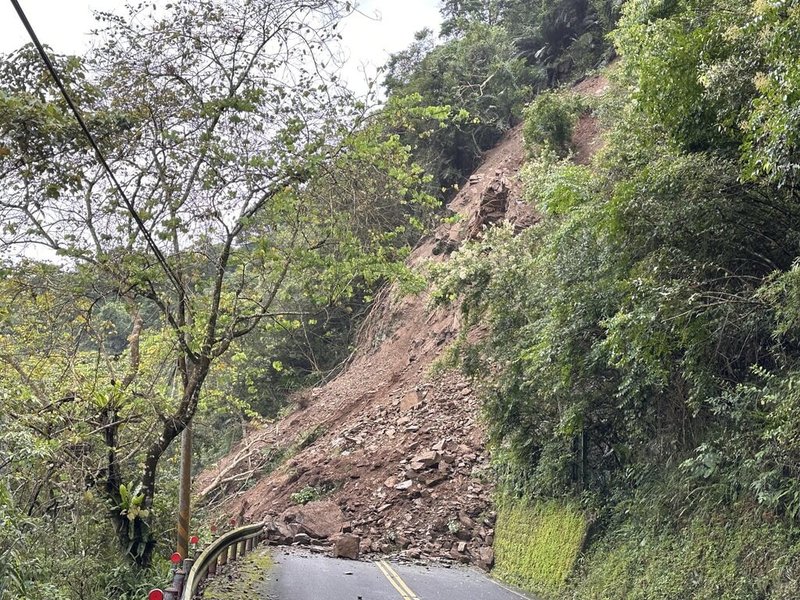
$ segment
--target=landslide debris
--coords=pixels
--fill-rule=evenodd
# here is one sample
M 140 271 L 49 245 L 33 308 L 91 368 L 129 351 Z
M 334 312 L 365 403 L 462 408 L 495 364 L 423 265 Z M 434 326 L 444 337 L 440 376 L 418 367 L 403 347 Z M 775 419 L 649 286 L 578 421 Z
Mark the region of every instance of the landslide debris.
M 233 452 L 196 480 L 195 487 L 214 511 L 252 521 L 266 520 L 269 537 L 275 544 L 301 544 L 350 558 L 379 553 L 397 553 L 402 558 L 472 563 L 489 570 L 494 562 L 493 544 L 496 514 L 492 508 L 493 486 L 479 401 L 470 382 L 457 372 L 432 374 L 432 365 L 458 333 L 461 318 L 456 310 L 430 309 L 428 294 L 404 297 L 389 288 L 378 298 L 363 331 L 356 354 L 347 369 L 333 381 L 297 396 L 296 410 L 279 421 L 247 436 Z M 448 206 L 460 218 L 449 220 L 421 241 L 409 260 L 416 266 L 428 261 L 443 261 L 467 239 L 478 238 L 489 225 L 508 221 L 519 231 L 537 222 L 537 214 L 522 199 L 519 172 L 525 158 L 520 126 L 509 132 Z M 593 122 L 586 120 L 578 131 L 582 161 L 592 150 L 593 139 L 584 139 Z M 591 79 L 581 85 L 594 95 L 604 84 Z

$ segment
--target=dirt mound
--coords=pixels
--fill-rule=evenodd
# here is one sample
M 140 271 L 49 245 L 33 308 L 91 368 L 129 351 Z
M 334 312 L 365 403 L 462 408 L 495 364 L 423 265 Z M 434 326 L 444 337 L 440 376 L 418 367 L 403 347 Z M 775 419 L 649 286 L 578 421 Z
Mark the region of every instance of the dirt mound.
M 492 507 L 493 487 L 478 400 L 469 381 L 457 372 L 432 374 L 432 365 L 459 331 L 458 311 L 429 308 L 427 294 L 404 298 L 389 288 L 377 300 L 352 363 L 338 378 L 301 396 L 297 410 L 276 423 L 251 434 L 214 469 L 201 474 L 195 482 L 196 491 L 206 498 L 214 511 L 254 521 L 268 520 L 276 542 L 321 543 L 309 534 L 309 517 L 297 504 L 308 501 L 309 510 L 319 498 L 337 506 L 336 517 L 341 532 L 360 539 L 360 553 L 397 552 L 410 558 L 433 558 L 475 563 L 489 569 L 493 562 L 494 513 Z M 480 237 L 487 226 L 506 220 L 520 230 L 536 222 L 538 216 L 522 199 L 519 171 L 524 159 L 521 127 L 509 132 L 449 205 L 461 218 L 448 221 L 421 242 L 410 258 L 412 264 L 447 260 L 449 254 L 467 239 Z

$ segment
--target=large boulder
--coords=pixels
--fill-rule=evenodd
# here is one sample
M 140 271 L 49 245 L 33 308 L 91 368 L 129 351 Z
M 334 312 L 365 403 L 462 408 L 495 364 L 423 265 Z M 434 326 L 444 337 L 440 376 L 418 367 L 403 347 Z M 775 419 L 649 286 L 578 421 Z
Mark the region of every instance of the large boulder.
M 288 523 L 296 524 L 298 531 L 316 539 L 326 539 L 340 532 L 345 522 L 344 514 L 336 504 L 328 500 L 313 501 L 301 507 L 295 507 L 285 510 L 282 516 L 282 520 Z
M 282 521 L 269 520 L 265 526 L 265 532 L 268 539 L 276 544 L 282 545 L 285 544 L 290 544 L 294 541 L 294 537 L 296 532 L 290 525 Z
M 333 537 L 333 556 L 337 558 L 345 558 L 353 560 L 358 560 L 361 540 L 358 536 L 350 534 L 338 534 Z

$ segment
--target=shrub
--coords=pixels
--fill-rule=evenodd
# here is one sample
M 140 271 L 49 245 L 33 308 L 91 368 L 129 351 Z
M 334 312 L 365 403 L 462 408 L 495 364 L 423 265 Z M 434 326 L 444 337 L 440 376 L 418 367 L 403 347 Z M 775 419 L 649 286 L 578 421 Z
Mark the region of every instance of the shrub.
M 290 494 L 290 499 L 293 503 L 303 505 L 319 499 L 322 495 L 318 489 L 312 486 L 307 486 L 300 490 L 300 491 Z
M 535 153 L 543 148 L 549 148 L 560 157 L 566 156 L 570 150 L 573 129 L 581 107 L 575 97 L 562 93 L 551 91 L 540 94 L 524 111 L 525 122 L 524 129 L 525 143 L 529 153 Z

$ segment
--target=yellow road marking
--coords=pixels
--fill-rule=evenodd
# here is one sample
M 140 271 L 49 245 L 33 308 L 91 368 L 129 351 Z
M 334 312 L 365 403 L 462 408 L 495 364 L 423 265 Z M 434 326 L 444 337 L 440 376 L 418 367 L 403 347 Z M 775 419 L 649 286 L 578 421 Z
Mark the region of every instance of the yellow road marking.
M 411 600 L 402 588 L 396 583 L 391 574 L 387 572 L 380 562 L 376 562 L 375 564 L 390 583 L 400 594 L 403 600 Z
M 396 579 L 399 584 L 411 598 L 411 600 L 420 600 L 416 595 L 406 583 L 387 561 L 382 561 L 385 567 L 390 573 L 394 575 Z
M 392 585 L 400 594 L 403 600 L 420 600 L 419 598 L 402 579 L 398 573 L 392 568 L 390 564 L 383 560 L 374 562 L 382 573 L 389 581 Z

